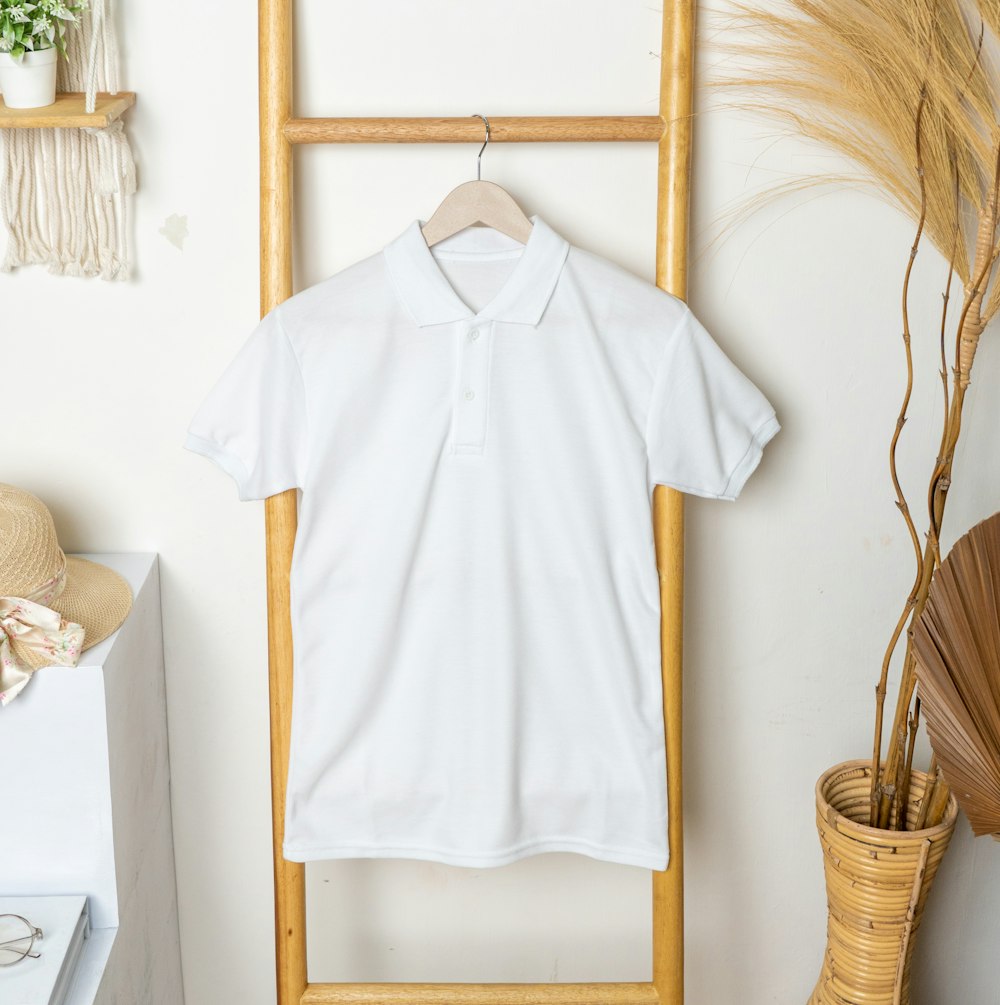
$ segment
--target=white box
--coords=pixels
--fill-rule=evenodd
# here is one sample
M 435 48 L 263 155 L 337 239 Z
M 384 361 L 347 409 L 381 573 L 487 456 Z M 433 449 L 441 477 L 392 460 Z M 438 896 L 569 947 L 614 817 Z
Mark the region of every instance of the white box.
M 89 899 L 92 931 L 68 1005 L 96 1005 L 126 1001 L 144 1005 L 179 1005 L 183 1002 L 171 820 L 158 564 L 155 553 L 81 554 L 116 569 L 132 584 L 134 607 L 118 632 L 82 654 L 78 667 L 47 667 L 35 672 L 21 694 L 0 712 L 0 762 L 6 766 L 0 832 L 0 895 L 85 894 Z

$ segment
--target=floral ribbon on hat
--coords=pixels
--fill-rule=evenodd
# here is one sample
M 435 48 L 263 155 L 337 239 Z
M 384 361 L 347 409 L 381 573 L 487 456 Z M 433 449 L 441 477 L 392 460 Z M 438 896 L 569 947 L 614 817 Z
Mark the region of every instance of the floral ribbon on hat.
M 75 666 L 78 661 L 85 632 L 83 626 L 66 619 L 58 612 L 40 603 L 38 599 L 51 600 L 63 591 L 65 564 L 58 574 L 27 597 L 0 597 L 0 706 L 7 704 L 15 698 L 24 687 L 39 662 L 43 665 Z

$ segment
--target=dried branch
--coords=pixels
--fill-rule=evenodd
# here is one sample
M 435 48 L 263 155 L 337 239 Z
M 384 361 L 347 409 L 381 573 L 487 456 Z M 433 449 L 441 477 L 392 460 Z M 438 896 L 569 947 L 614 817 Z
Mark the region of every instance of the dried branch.
M 869 823 L 875 827 L 884 795 L 884 782 L 880 774 L 883 716 L 889 666 L 904 625 L 916 601 L 916 591 L 920 578 L 922 555 L 920 541 L 898 478 L 896 462 L 896 448 L 904 424 L 913 386 L 913 362 L 908 308 L 909 282 L 925 221 L 927 201 L 921 147 L 921 123 L 927 99 L 926 83 L 922 88 L 916 116 L 914 135 L 916 165 L 920 191 L 920 214 L 903 281 L 902 296 L 903 339 L 907 374 L 906 387 L 890 444 L 889 465 L 891 478 L 896 495 L 896 504 L 902 515 L 913 544 L 916 566 L 913 585 L 893 632 L 883 660 L 879 681 L 876 686 L 876 711 L 871 779 Z

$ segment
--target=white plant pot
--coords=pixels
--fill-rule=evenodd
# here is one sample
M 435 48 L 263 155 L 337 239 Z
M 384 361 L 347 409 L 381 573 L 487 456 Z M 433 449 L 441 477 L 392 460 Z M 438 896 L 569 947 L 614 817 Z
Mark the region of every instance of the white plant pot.
M 0 53 L 0 90 L 7 108 L 34 108 L 52 105 L 55 101 L 58 49 L 51 47 L 46 49 L 25 52 L 19 63 L 8 53 Z

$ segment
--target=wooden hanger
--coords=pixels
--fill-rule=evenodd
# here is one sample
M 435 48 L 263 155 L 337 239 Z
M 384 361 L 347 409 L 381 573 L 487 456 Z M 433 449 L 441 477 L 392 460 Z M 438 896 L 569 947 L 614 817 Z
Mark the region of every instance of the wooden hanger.
M 420 230 L 429 247 L 469 226 L 480 223 L 502 232 L 522 243 L 527 243 L 533 225 L 507 190 L 494 183 L 481 180 L 481 156 L 489 141 L 489 123 L 485 116 L 480 115 L 486 125 L 486 139 L 477 156 L 477 180 L 460 184 L 447 195 Z

